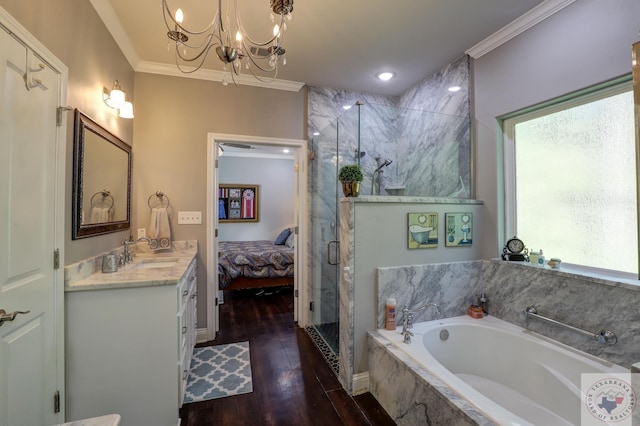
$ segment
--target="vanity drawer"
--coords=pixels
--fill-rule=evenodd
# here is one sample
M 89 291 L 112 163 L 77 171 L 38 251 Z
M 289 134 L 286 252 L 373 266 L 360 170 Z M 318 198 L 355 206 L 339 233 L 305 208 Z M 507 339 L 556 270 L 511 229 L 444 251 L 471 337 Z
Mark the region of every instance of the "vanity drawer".
M 178 370 L 179 380 L 178 378 L 179 386 L 179 406 L 181 407 L 183 402 L 189 374 L 190 368 L 191 354 L 187 351 L 183 351 L 180 361 L 178 365 Z
M 185 306 L 179 314 L 177 323 L 178 329 L 178 339 L 179 343 L 178 348 L 178 354 L 181 356 L 187 347 L 188 337 L 190 329 L 189 323 L 190 319 L 189 316 L 188 311 Z
M 192 285 L 195 289 L 196 275 L 196 264 L 195 258 L 188 268 L 184 279 L 179 283 L 177 288 L 178 292 L 179 310 L 189 301 L 190 296 L 190 292 L 192 292 Z

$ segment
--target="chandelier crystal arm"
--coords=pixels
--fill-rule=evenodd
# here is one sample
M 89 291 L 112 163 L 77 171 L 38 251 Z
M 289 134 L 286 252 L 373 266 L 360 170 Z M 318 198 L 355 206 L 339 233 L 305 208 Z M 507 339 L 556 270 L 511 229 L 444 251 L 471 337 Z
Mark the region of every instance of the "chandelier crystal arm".
M 177 67 L 182 73 L 189 74 L 193 73 L 199 70 L 202 66 L 208 54 L 209 50 L 215 47 L 215 45 L 210 45 L 196 57 L 192 58 L 184 58 L 178 53 L 176 56 L 176 63 L 175 61 Z M 178 58 L 186 62 L 192 62 L 200 58 L 202 59 L 200 61 L 194 68 L 190 69 L 184 68 L 179 62 Z
M 249 41 L 250 44 L 261 47 L 265 46 L 270 45 L 283 34 L 285 26 L 285 15 L 280 13 L 280 20 L 279 29 L 278 33 L 273 35 L 270 39 L 264 42 L 260 42 L 253 40 L 245 29 L 241 19 L 237 4 L 237 0 L 234 0 L 236 19 L 236 24 L 239 30 L 243 35 L 243 40 L 245 39 Z
M 220 10 L 217 11 L 214 17 L 210 23 L 203 29 L 199 31 L 187 30 L 181 23 L 177 22 L 172 12 L 168 5 L 167 0 L 162 0 L 163 10 L 163 15 L 164 21 L 168 31 L 175 30 L 173 29 L 179 30 L 184 33 L 192 36 L 196 36 L 205 34 L 210 31 L 217 26 L 216 22 L 220 17 Z

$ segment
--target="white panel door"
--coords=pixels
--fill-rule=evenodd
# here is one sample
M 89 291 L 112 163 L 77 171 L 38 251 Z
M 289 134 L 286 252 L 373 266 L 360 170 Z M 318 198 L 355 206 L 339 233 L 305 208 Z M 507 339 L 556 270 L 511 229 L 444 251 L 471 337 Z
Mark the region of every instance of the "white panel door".
M 56 274 L 53 266 L 56 214 L 56 111 L 59 93 L 59 75 L 19 41 L 0 27 L 0 308 L 10 313 L 16 311 L 30 311 L 0 325 L 0 426 L 35 426 L 56 424 L 60 420 L 54 412 L 54 394 L 58 388 L 57 365 L 58 361 L 59 321 L 55 309 L 63 309 L 56 305 L 55 284 Z

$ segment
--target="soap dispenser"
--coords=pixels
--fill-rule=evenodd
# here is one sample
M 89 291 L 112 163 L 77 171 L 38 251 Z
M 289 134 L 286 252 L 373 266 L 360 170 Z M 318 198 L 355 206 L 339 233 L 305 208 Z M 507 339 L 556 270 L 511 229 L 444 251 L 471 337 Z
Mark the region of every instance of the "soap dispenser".
M 545 258 L 543 254 L 543 250 L 541 249 L 540 248 L 538 259 L 538 266 L 543 267 L 544 267 L 545 263 Z

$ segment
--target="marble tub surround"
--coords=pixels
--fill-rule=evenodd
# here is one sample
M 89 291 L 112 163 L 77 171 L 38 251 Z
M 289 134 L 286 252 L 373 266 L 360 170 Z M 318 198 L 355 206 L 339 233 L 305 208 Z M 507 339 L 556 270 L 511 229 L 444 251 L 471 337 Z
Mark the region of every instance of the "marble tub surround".
M 481 288 L 490 299 L 490 313 L 502 319 L 614 363 L 629 368 L 640 360 L 640 309 L 640 285 L 632 285 L 625 282 L 604 279 L 600 277 L 589 277 L 568 272 L 535 267 L 515 262 L 506 262 L 499 260 L 483 261 Z M 584 335 L 532 318 L 526 318 L 522 311 L 532 304 L 536 307 L 539 314 L 594 333 L 607 329 L 612 331 L 617 335 L 618 341 L 615 345 L 603 345 Z
M 69 265 L 65 267 L 65 292 L 131 287 L 139 287 L 161 285 L 174 285 L 181 279 L 197 252 L 197 240 L 191 241 L 172 241 L 172 250 L 159 253 L 152 253 L 146 243 L 139 243 L 135 245 L 133 262 L 119 267 L 117 272 L 109 273 L 102 273 L 101 268 L 103 255 L 112 254 L 121 254 L 121 248 Z M 158 261 L 176 262 L 171 267 L 141 267 L 144 262 L 151 262 Z
M 378 291 L 377 322 L 379 328 L 384 328 L 385 318 L 385 303 L 388 298 L 395 298 L 397 302 L 398 320 L 398 326 L 402 321 L 401 311 L 405 306 L 410 310 L 420 307 L 427 303 L 436 303 L 440 309 L 440 318 L 462 315 L 474 298 L 482 292 L 480 277 L 482 270 L 483 261 L 471 261 L 469 262 L 459 262 L 382 268 L 378 268 Z M 438 318 L 433 306 L 413 314 L 413 322 L 427 321 Z
M 489 299 L 489 314 L 621 366 L 628 368 L 639 361 L 640 333 L 640 286 L 596 277 L 589 277 L 568 272 L 536 267 L 517 262 L 507 262 L 500 260 L 479 261 L 434 265 L 417 265 L 408 267 L 378 268 L 378 324 L 383 324 L 384 304 L 387 297 L 397 297 L 399 307 L 408 299 L 411 307 L 427 302 L 441 303 L 445 317 L 461 315 L 465 313 L 471 297 L 484 292 Z M 526 318 L 522 311 L 532 305 L 536 307 L 539 314 L 595 333 L 607 328 L 617 334 L 618 342 L 614 345 L 603 345 L 583 335 L 534 318 Z M 428 320 L 432 313 L 430 309 L 423 316 L 416 316 L 416 322 Z M 451 291 L 447 288 L 447 280 L 451 280 Z
M 484 416 L 477 408 L 461 397 L 431 373 L 380 335 L 376 330 L 368 334 L 369 358 L 369 390 L 397 424 L 411 426 L 420 424 L 439 425 L 497 425 L 492 420 Z

